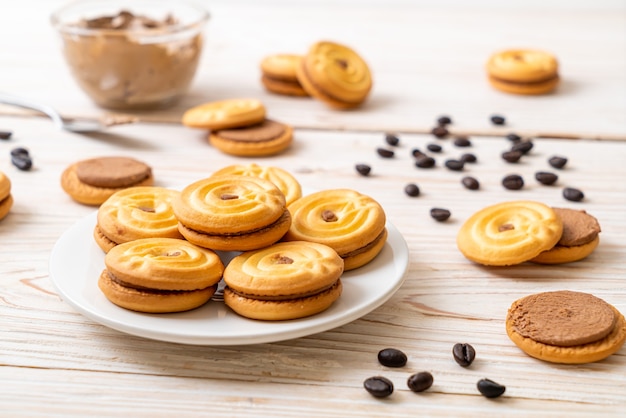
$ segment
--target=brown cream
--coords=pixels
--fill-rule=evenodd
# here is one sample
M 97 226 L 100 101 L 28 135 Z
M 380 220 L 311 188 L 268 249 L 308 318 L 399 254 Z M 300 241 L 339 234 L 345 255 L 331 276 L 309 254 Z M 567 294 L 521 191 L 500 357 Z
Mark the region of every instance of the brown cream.
M 338 286 L 340 280 L 338 280 L 330 285 L 326 286 L 322 288 L 299 294 L 283 295 L 264 295 L 250 294 L 242 292 L 237 291 L 229 286 L 229 290 L 239 296 L 249 299 L 259 300 L 266 301 L 290 301 L 315 296 L 323 293 L 328 290 Z
M 561 219 L 563 223 L 563 233 L 557 245 L 569 247 L 583 245 L 593 241 L 598 235 L 601 229 L 597 219 L 583 210 L 579 210 L 559 208 L 552 208 Z

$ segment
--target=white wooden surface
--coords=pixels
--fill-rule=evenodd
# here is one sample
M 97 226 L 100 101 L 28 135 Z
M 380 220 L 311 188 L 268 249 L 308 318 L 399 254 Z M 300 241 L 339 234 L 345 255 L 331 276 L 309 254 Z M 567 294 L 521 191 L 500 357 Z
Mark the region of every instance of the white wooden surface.
M 203 177 L 224 165 L 253 161 L 226 156 L 206 144 L 203 133 L 173 124 L 142 123 L 87 137 L 55 130 L 46 119 L 0 115 L 0 128 L 14 131 L 11 141 L 0 141 L 0 168 L 12 181 L 15 204 L 9 216 L 0 222 L 0 408 L 2 416 L 143 416 L 314 417 L 495 416 L 619 416 L 626 401 L 626 348 L 602 362 L 577 366 L 553 365 L 524 356 L 508 339 L 503 326 L 507 308 L 516 298 L 539 291 L 567 289 L 594 293 L 626 313 L 626 245 L 626 167 L 626 141 L 537 139 L 532 153 L 519 165 L 507 165 L 498 155 L 510 145 L 504 138 L 494 137 L 486 117 L 497 109 L 509 118 L 508 130 L 562 132 L 584 136 L 594 132 L 615 138 L 624 137 L 624 98 L 616 88 L 624 85 L 624 58 L 615 47 L 625 43 L 623 3 L 540 7 L 518 3 L 489 7 L 489 2 L 448 8 L 433 2 L 384 7 L 374 2 L 344 2 L 330 13 L 331 3 L 306 3 L 299 8 L 282 1 L 278 6 L 216 2 L 204 70 L 187 102 L 247 95 L 262 98 L 274 118 L 297 125 L 294 147 L 284 154 L 255 162 L 289 169 L 307 188 L 349 187 L 377 198 L 409 244 L 410 264 L 405 283 L 387 304 L 353 323 L 316 335 L 278 343 L 225 347 L 191 346 L 159 342 L 122 334 L 86 319 L 58 297 L 48 275 L 48 258 L 56 239 L 75 222 L 94 210 L 72 202 L 59 187 L 60 172 L 71 162 L 93 156 L 120 154 L 132 156 L 152 164 L 158 184 L 175 187 Z M 499 201 L 519 198 L 541 200 L 549 205 L 582 208 L 596 216 L 602 225 L 601 244 L 591 258 L 562 267 L 526 265 L 495 269 L 472 265 L 456 250 L 455 235 L 464 219 L 481 207 Z M 264 53 L 297 48 L 321 37 L 343 38 L 369 56 L 380 83 L 366 108 L 350 113 L 328 111 L 318 102 L 269 96 L 261 90 L 255 65 Z M 73 85 L 52 45 L 44 19 L 56 2 L 27 0 L 0 14 L 1 90 L 42 99 L 70 114 L 98 114 Z M 485 86 L 482 71 L 469 65 L 498 46 L 527 40 L 559 51 L 581 88 L 546 98 L 524 99 L 500 96 Z M 439 141 L 426 134 L 403 133 L 394 159 L 380 159 L 374 149 L 384 145 L 383 131 L 427 130 L 442 112 L 453 116 L 456 130 L 480 131 L 469 149 L 454 148 L 450 139 Z M 465 171 L 481 180 L 482 190 L 473 192 L 461 188 L 461 175 L 441 167 L 443 160 L 470 151 L 480 158 Z M 539 186 L 532 177 L 554 153 L 570 158 L 555 187 Z M 434 170 L 414 168 L 410 150 L 436 140 L 446 148 Z M 373 399 L 362 387 L 363 379 L 381 373 L 395 382 L 396 393 L 386 400 Z M 375 354 L 384 347 L 398 347 L 409 355 L 407 367 L 393 370 L 378 365 Z M 408 391 L 405 383 L 410 373 L 428 369 L 436 378 L 432 389 L 419 395 Z M 456 342 L 470 342 L 478 351 L 472 367 L 463 369 L 452 360 L 451 349 Z M 474 384 L 483 376 L 507 385 L 505 396 L 492 400 L 479 396 Z M 9 149 L 26 146 L 35 160 L 34 170 L 22 173 L 10 164 Z M 528 183 L 523 191 L 505 191 L 499 183 L 502 176 L 513 171 L 523 175 Z M 565 202 L 559 192 L 565 185 L 581 188 L 588 198 L 582 203 Z M 453 215 L 448 223 L 436 223 L 427 214 L 432 206 L 449 207 Z M 417 182 L 423 195 L 409 199 L 402 190 L 407 182 Z M 357 161 L 373 165 L 372 175 L 364 179 L 353 170 Z M 40 21 L 27 29 L 19 24 L 29 13 Z M 404 53 L 410 34 L 415 33 L 416 53 Z M 404 82 L 415 72 L 427 87 Z M 587 58 L 593 52 L 611 63 Z M 396 27 L 398 35 L 376 29 Z M 493 38 L 493 28 L 499 28 L 502 39 Z M 17 39 L 9 28 L 25 35 Z

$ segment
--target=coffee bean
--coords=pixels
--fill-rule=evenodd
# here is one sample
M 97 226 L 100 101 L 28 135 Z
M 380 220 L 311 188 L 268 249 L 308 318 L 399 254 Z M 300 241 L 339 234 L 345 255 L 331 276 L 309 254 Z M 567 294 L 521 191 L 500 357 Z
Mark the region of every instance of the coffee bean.
M 441 152 L 443 148 L 442 147 L 442 146 L 438 144 L 431 143 L 427 145 L 427 149 L 432 152 L 437 153 Z
M 411 375 L 407 380 L 407 385 L 411 391 L 416 392 L 420 392 L 424 391 L 428 389 L 433 385 L 434 379 L 431 373 L 425 371 L 421 372 Z
M 393 348 L 387 348 L 382 350 L 378 354 L 378 361 L 383 365 L 389 367 L 402 367 L 406 365 L 408 359 L 405 353 L 400 350 Z
M 452 354 L 454 359 L 461 367 L 468 367 L 474 360 L 476 354 L 474 348 L 470 344 L 466 343 L 458 343 L 453 346 Z
M 393 393 L 394 387 L 392 382 L 388 379 L 382 376 L 376 376 L 368 378 L 364 382 L 364 387 L 367 392 L 376 397 L 381 398 L 389 396 Z
M 502 181 L 502 184 L 506 189 L 511 190 L 518 190 L 522 188 L 523 188 L 524 184 L 523 178 L 519 175 L 515 174 L 511 174 L 504 177 Z
M 450 117 L 445 115 L 444 116 L 440 116 L 437 120 L 438 125 L 442 126 L 447 125 L 452 123 L 452 121 Z
M 491 122 L 495 125 L 504 125 L 506 121 L 505 117 L 504 117 L 500 115 L 492 115 L 490 118 Z
M 392 146 L 396 146 L 398 145 L 400 140 L 399 140 L 398 136 L 397 136 L 393 134 L 389 133 L 385 135 L 385 139 L 386 143 Z
M 514 144 L 511 148 L 511 151 L 518 151 L 522 153 L 522 154 L 526 154 L 532 149 L 534 145 L 531 141 L 527 140 L 526 141 L 522 141 Z
M 20 147 L 15 147 L 17 148 L 13 148 L 10 153 L 12 157 L 13 156 L 29 156 L 29 152 L 26 148 Z
M 410 183 L 405 186 L 404 190 L 407 195 L 412 197 L 416 197 L 420 195 L 420 191 L 419 187 L 415 184 L 414 183 Z
M 542 184 L 547 185 L 551 185 L 555 183 L 559 177 L 555 174 L 550 172 L 545 172 L 539 171 L 541 172 L 536 172 L 535 175 L 536 180 Z
M 518 135 L 514 133 L 509 133 L 505 138 L 514 143 L 520 142 L 522 138 Z
M 489 379 L 482 379 L 477 382 L 477 387 L 480 393 L 484 396 L 488 398 L 494 398 L 498 397 L 504 393 L 506 389 L 506 387 L 493 381 Z
M 363 164 L 357 164 L 355 167 L 357 172 L 363 176 L 367 176 L 369 175 L 371 171 L 371 167 L 369 165 Z
M 417 158 L 419 157 L 426 156 L 420 149 L 416 148 L 414 148 L 411 152 L 413 156 L 413 157 Z
M 480 186 L 478 181 L 476 178 L 469 176 L 464 176 L 461 181 L 464 187 L 465 187 L 470 190 L 478 190 Z
M 443 222 L 447 220 L 451 216 L 451 212 L 449 210 L 442 208 L 431 208 L 430 213 L 431 217 L 440 222 Z
M 501 156 L 504 160 L 510 163 L 515 163 L 519 161 L 523 154 L 519 151 L 507 151 L 503 153 L 502 152 Z
M 548 161 L 548 162 L 553 168 L 562 169 L 566 164 L 568 160 L 564 157 L 558 156 L 552 156 Z
M 466 153 L 462 155 L 461 154 L 460 160 L 466 163 L 475 163 L 477 160 L 477 158 L 475 154 L 471 153 Z
M 384 158 L 393 158 L 395 154 L 394 151 L 383 148 L 377 148 L 377 151 L 378 155 Z
M 447 135 L 448 137 L 449 131 L 443 126 L 437 126 L 431 130 L 431 133 L 436 137 L 441 139 L 446 137 Z
M 423 155 L 421 156 L 416 158 L 416 162 L 415 165 L 420 168 L 431 168 L 435 166 L 435 159 L 431 157 L 425 156 L 427 155 Z
M 469 138 L 464 136 L 460 136 L 460 137 L 455 138 L 454 143 L 455 146 L 460 147 L 469 147 L 472 145 L 470 140 Z
M 449 159 L 445 161 L 445 166 L 449 169 L 455 171 L 462 171 L 464 167 L 464 162 L 459 160 L 451 159 Z
M 12 163 L 16 166 L 19 170 L 26 171 L 30 170 L 32 167 L 32 160 L 30 156 L 23 154 L 19 154 L 15 155 L 12 155 L 11 158 Z
M 563 191 L 563 196 L 566 200 L 578 202 L 583 200 L 584 198 L 584 194 L 581 190 L 574 188 L 564 188 Z
M 11 131 L 0 131 L 0 139 L 5 140 L 11 139 L 12 133 Z

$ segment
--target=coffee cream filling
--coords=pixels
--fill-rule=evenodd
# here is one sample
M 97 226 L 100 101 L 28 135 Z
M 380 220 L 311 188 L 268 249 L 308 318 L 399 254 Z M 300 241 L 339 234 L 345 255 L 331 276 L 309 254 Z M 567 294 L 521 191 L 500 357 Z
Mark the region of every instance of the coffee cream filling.
M 234 237 L 250 235 L 259 233 L 263 233 L 267 231 L 275 228 L 279 225 L 289 220 L 290 214 L 286 208 L 282 215 L 274 222 L 267 226 L 252 230 L 248 231 L 243 231 L 231 233 L 215 234 L 205 231 L 201 231 L 194 229 L 188 227 L 184 225 L 183 226 L 189 230 L 201 235 L 205 235 L 211 237 Z
M 128 288 L 142 292 L 148 293 L 156 295 L 181 295 L 187 293 L 191 293 L 202 290 L 217 286 L 217 284 L 208 287 L 204 289 L 184 290 L 169 290 L 150 288 L 142 286 L 129 283 L 125 281 L 121 280 L 109 271 L 109 270 L 108 269 L 106 273 L 111 281 L 123 287 Z
M 308 298 L 314 296 L 319 295 L 325 292 L 338 286 L 339 284 L 339 279 L 333 283 L 320 289 L 312 290 L 308 292 L 304 293 L 288 295 L 265 295 L 251 294 L 239 291 L 237 291 L 230 287 L 228 287 L 229 290 L 238 296 L 248 299 L 258 300 L 263 301 L 287 301 L 285 300 L 294 301 L 300 299 Z
M 352 251 L 342 254 L 340 254 L 340 257 L 344 259 L 346 258 L 353 257 L 366 252 L 376 246 L 383 237 L 385 233 L 385 229 L 383 227 L 383 229 L 379 235 L 371 242 L 362 247 L 356 249 Z
M 491 76 L 493 80 L 503 83 L 524 86 L 530 86 L 549 82 L 555 80 L 559 78 L 558 73 L 544 78 L 532 81 L 517 81 Z
M 327 91 L 322 89 L 314 80 L 311 76 L 305 63 L 305 60 L 302 60 L 302 66 L 305 76 L 308 81 L 314 88 L 317 93 L 326 98 L 330 101 L 345 103 L 354 104 L 360 104 L 362 100 L 350 100 L 339 98 L 333 95 Z

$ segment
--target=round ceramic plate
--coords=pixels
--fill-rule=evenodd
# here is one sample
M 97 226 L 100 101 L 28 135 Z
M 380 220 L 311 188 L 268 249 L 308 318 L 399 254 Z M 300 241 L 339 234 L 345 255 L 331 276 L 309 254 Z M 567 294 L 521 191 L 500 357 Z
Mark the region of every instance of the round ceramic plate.
M 408 249 L 404 238 L 392 224 L 387 223 L 388 239 L 382 251 L 373 261 L 362 267 L 345 273 L 342 277 L 343 289 L 341 297 L 326 311 L 307 318 L 285 321 L 262 321 L 247 319 L 236 314 L 221 301 L 212 300 L 200 308 L 187 312 L 168 314 L 148 314 L 135 312 L 118 307 L 105 298 L 97 286 L 98 277 L 104 268 L 104 254 L 94 241 L 92 234 L 97 221 L 97 211 L 76 223 L 59 238 L 52 251 L 50 262 L 50 277 L 62 298 L 85 316 L 104 325 L 125 333 L 152 339 L 186 344 L 205 345 L 238 345 L 273 342 L 301 337 L 321 332 L 343 325 L 361 317 L 383 304 L 397 291 L 403 282 L 408 263 Z M 220 254 L 226 259 L 233 254 Z

